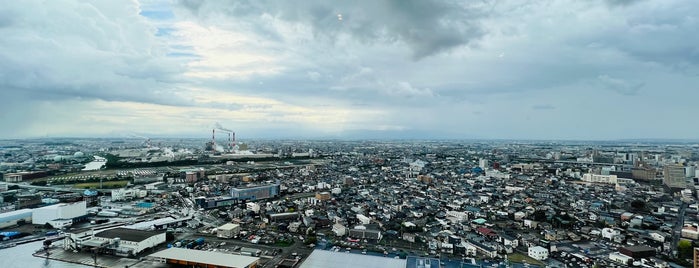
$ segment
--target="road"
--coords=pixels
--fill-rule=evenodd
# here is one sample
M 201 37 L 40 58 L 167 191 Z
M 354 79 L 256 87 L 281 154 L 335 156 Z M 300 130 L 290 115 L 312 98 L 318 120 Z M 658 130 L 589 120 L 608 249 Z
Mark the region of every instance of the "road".
M 686 203 L 682 202 L 682 204 L 681 204 L 678 212 L 677 221 L 673 229 L 673 235 L 672 233 L 673 238 L 670 251 L 671 252 L 677 249 L 677 248 L 681 234 L 681 229 L 683 228 L 685 215 L 685 211 L 687 207 Z
M 39 186 L 27 184 L 19 183 L 15 183 L 5 182 L 3 183 L 9 186 L 18 186 L 21 188 L 32 189 L 50 191 L 72 192 L 77 192 L 81 193 L 85 191 L 85 189 L 67 188 L 63 187 L 45 186 Z

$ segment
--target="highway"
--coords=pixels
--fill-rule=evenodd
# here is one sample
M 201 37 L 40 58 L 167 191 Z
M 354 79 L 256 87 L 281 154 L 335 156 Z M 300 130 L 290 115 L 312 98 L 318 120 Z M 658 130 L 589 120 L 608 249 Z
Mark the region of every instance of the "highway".
M 19 186 L 20 188 L 31 189 L 41 190 L 46 191 L 67 192 L 77 192 L 81 193 L 85 191 L 85 189 L 71 188 L 62 187 L 54 186 L 39 186 L 27 184 L 19 183 L 15 183 L 3 182 L 3 184 L 5 184 L 9 186 Z

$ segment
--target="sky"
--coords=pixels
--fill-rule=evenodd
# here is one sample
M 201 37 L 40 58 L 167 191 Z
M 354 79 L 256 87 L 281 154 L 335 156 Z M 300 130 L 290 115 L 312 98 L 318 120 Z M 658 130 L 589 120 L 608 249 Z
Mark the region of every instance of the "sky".
M 597 140 L 654 138 L 671 139 L 695 139 L 699 130 L 695 109 L 699 93 L 699 7 L 694 0 L 543 0 L 539 1 L 505 0 L 452 1 L 448 0 L 266 1 L 259 0 L 213 1 L 186 0 L 100 1 L 51 1 L 30 0 L 5 2 L 0 8 L 0 138 L 69 137 L 208 137 L 216 124 L 235 131 L 240 139 L 273 138 L 555 139 Z

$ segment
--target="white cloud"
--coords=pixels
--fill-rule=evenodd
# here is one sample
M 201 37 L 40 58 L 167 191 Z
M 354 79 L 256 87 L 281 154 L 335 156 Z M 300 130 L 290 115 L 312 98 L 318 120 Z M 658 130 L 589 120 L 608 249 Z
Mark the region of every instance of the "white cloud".
M 203 133 L 214 121 L 237 127 L 240 133 L 280 133 L 340 135 L 359 132 L 416 133 L 447 137 L 596 138 L 622 138 L 626 130 L 654 137 L 676 137 L 684 134 L 653 132 L 640 126 L 668 121 L 628 103 L 625 98 L 675 114 L 686 114 L 699 94 L 694 85 L 699 84 L 699 31 L 699 6 L 688 0 L 649 0 L 623 4 L 618 1 L 496 1 L 475 2 L 423 1 L 406 5 L 393 1 L 366 1 L 347 3 L 320 1 L 287 2 L 247 1 L 182 1 L 150 0 L 138 2 L 87 1 L 83 2 L 14 1 L 0 5 L 0 97 L 9 104 L 0 106 L 0 137 L 16 137 L 45 133 L 58 135 L 105 134 L 131 129 L 140 133 Z M 580 132 L 570 119 L 593 126 L 608 114 L 627 118 L 590 133 Z

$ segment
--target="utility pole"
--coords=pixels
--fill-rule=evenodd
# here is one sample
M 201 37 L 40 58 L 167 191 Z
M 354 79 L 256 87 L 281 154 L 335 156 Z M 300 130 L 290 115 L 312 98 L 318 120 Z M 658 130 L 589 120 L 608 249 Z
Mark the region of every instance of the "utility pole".
M 94 266 L 97 267 L 98 267 L 97 262 L 97 248 L 94 248 L 93 250 L 93 254 Z

